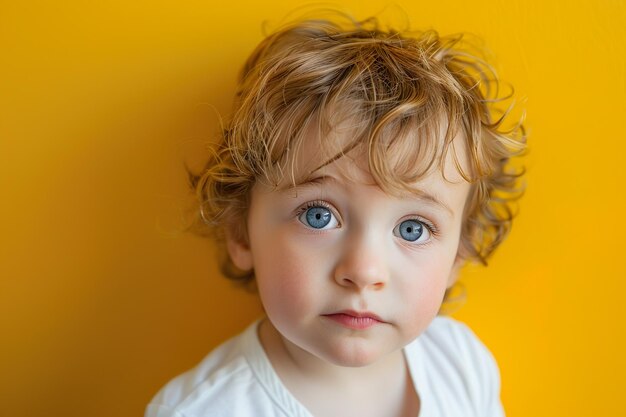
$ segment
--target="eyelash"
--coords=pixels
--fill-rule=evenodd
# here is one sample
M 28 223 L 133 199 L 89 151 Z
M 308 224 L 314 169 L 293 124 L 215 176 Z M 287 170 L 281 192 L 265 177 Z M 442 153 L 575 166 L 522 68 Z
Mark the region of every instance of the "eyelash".
M 339 218 L 336 213 L 331 204 L 328 203 L 322 200 L 311 201 L 307 202 L 303 205 L 298 208 L 295 213 L 295 217 L 297 218 L 309 209 L 316 207 L 322 207 L 329 210 L 337 219 L 340 226 Z
M 340 227 L 341 225 L 340 220 L 332 206 L 332 205 L 322 200 L 316 200 L 307 202 L 303 205 L 298 208 L 295 213 L 295 217 L 297 218 L 309 209 L 315 207 L 322 207 L 328 209 L 337 219 Z M 403 221 L 412 220 L 422 223 L 429 231 L 432 236 L 438 237 L 440 233 L 439 228 L 432 222 L 420 216 L 410 216 L 400 220 L 398 224 L 402 223 Z
M 435 224 L 424 218 L 419 216 L 411 216 L 400 220 L 399 224 L 400 223 L 404 221 L 409 220 L 413 220 L 422 223 L 429 231 L 432 235 L 433 236 L 439 236 L 439 230 Z

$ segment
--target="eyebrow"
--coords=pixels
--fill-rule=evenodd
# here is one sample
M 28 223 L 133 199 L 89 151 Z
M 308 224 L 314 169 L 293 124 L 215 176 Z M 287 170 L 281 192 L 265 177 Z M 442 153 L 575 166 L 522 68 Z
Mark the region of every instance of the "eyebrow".
M 426 192 L 416 190 L 412 192 L 413 196 L 419 200 L 423 201 L 431 205 L 434 205 L 444 209 L 451 217 L 454 217 L 454 214 L 451 208 L 442 201 L 435 196 Z
M 279 192 L 284 193 L 295 190 L 296 196 L 299 191 L 307 190 L 328 182 L 339 183 L 337 179 L 329 175 L 321 175 L 308 178 L 294 186 L 289 186 L 279 190 Z M 415 199 L 432 206 L 436 206 L 442 208 L 448 213 L 450 217 L 454 217 L 454 213 L 450 207 L 434 195 L 422 190 L 415 189 L 409 194 Z
M 320 186 L 327 182 L 337 182 L 332 176 L 323 175 L 307 178 L 304 180 L 295 184 L 286 184 L 282 186 L 277 189 L 278 193 L 282 194 L 286 194 L 291 192 L 295 192 L 297 197 L 298 192 L 303 190 L 307 190 L 316 186 Z

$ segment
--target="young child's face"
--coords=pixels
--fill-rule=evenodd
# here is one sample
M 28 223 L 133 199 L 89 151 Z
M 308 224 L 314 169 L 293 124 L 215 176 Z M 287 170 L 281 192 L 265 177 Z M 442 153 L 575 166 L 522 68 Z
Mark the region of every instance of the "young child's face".
M 252 191 L 248 222 L 248 244 L 229 243 L 229 251 L 236 265 L 244 269 L 254 268 L 260 296 L 269 319 L 287 345 L 336 365 L 361 366 L 371 364 L 406 345 L 418 336 L 438 313 L 446 288 L 454 282 L 463 210 L 470 186 L 460 177 L 450 155 L 445 167 L 446 181 L 438 168 L 415 184 L 421 195 L 410 195 L 400 198 L 386 194 L 374 182 L 367 168 L 365 157 L 355 151 L 314 172 L 308 181 L 294 189 L 276 190 L 257 184 Z M 301 154 L 311 156 L 315 151 L 305 146 Z M 456 139 L 456 152 L 464 152 L 461 141 Z M 318 162 L 309 160 L 311 166 Z

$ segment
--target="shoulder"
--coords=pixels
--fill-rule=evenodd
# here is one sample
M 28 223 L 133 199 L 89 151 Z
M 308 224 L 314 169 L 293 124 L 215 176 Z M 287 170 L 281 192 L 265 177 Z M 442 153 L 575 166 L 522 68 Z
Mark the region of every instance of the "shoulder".
M 257 386 L 255 377 L 246 354 L 246 340 L 253 336 L 256 329 L 256 324 L 252 324 L 246 331 L 222 344 L 203 359 L 197 366 L 173 379 L 160 390 L 147 406 L 145 417 L 192 417 L 233 415 L 232 404 L 236 403 L 236 399 L 244 396 L 248 397 L 261 389 Z M 243 413 L 239 415 L 251 415 Z
M 490 363 L 495 361 L 491 353 L 476 335 L 466 324 L 448 317 L 438 316 L 433 321 L 427 329 L 419 338 L 425 349 L 435 349 L 443 355 L 470 360 L 470 363 L 478 365 Z
M 424 367 L 431 380 L 439 383 L 431 383 L 432 389 L 455 399 L 464 409 L 468 407 L 476 410 L 476 415 L 487 416 L 502 416 L 500 401 L 500 377 L 498 367 L 492 354 L 471 329 L 465 324 L 448 317 L 437 316 L 424 333 L 414 342 L 415 348 L 420 350 L 424 363 Z

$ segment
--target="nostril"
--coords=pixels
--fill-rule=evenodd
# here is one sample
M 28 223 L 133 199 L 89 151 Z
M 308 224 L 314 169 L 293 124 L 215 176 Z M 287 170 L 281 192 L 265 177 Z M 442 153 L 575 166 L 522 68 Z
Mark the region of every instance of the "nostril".
M 344 277 L 340 279 L 341 283 L 345 285 L 355 285 L 354 281 L 347 277 Z
M 381 254 L 377 247 L 368 247 L 360 245 L 353 247 L 339 258 L 338 262 L 335 266 L 333 273 L 333 277 L 337 284 L 346 287 L 353 287 L 359 289 L 379 290 L 385 287 L 386 283 L 389 279 L 387 265 L 383 254 Z
M 347 276 L 344 276 L 336 280 L 341 285 L 347 287 L 352 287 L 361 289 L 382 290 L 385 286 L 385 281 L 381 279 L 368 279 L 357 277 L 352 278 Z

